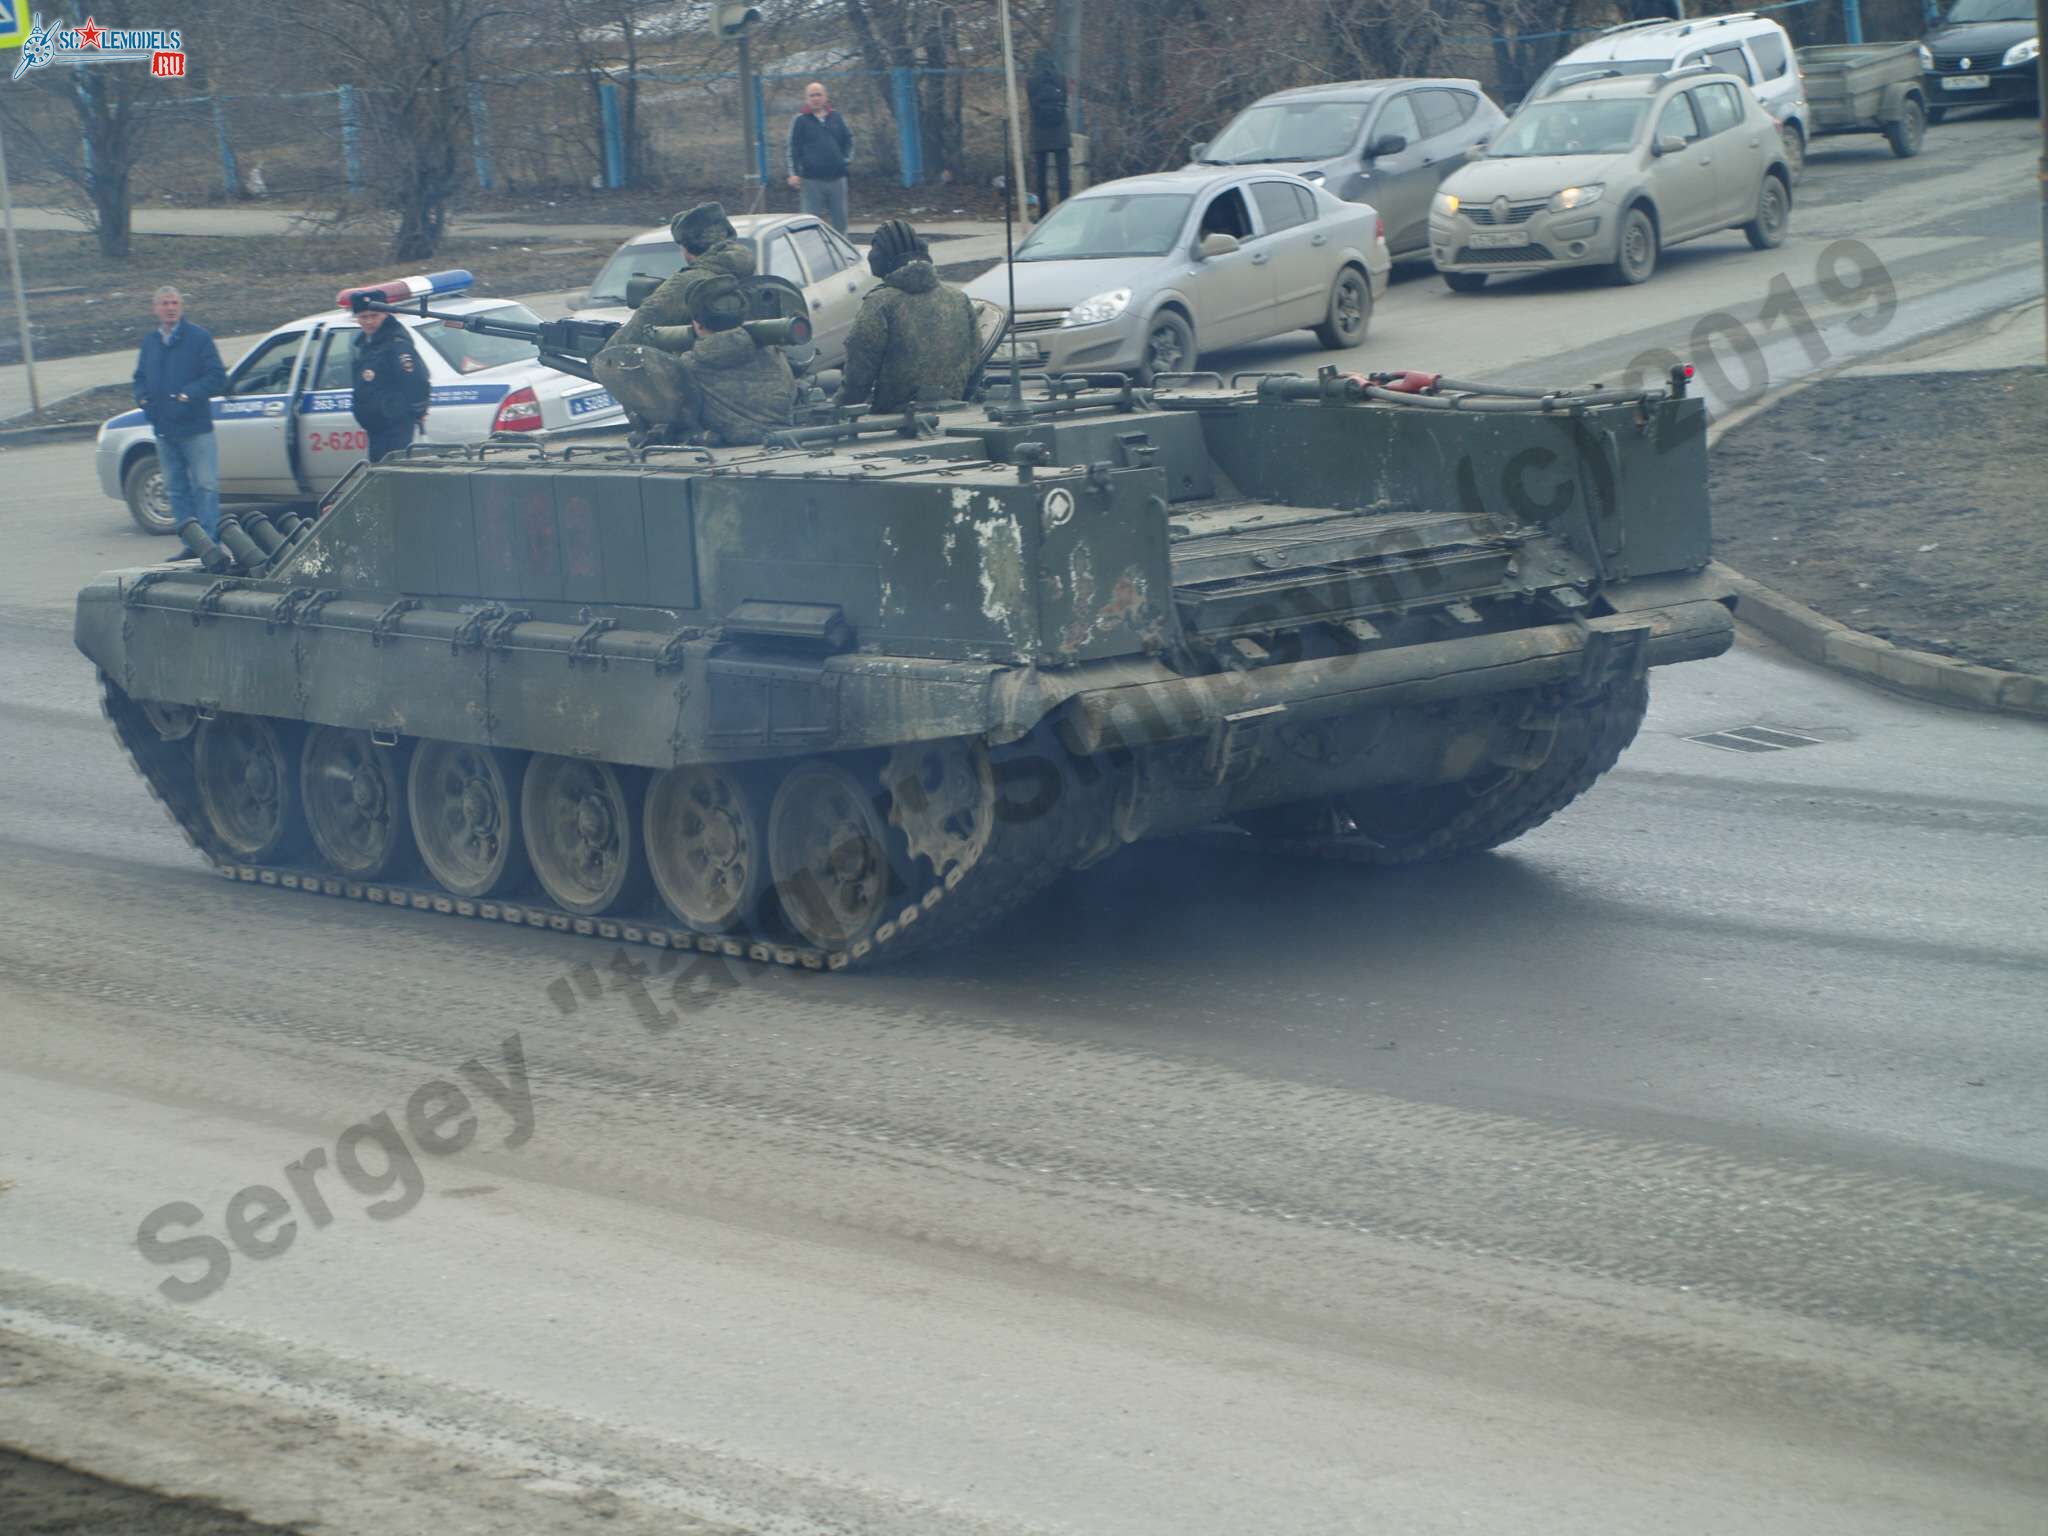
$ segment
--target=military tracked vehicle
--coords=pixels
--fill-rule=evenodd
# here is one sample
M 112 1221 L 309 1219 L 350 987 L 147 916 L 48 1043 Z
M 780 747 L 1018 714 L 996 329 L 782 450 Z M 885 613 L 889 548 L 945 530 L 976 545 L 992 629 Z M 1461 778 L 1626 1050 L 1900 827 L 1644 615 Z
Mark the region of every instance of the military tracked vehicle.
M 1651 390 L 1516 391 L 1421 377 L 1324 374 L 1167 377 L 1151 390 L 1053 379 L 977 407 L 798 428 L 756 448 L 632 448 L 615 436 L 420 449 L 352 474 L 317 521 L 246 514 L 192 562 L 103 575 L 80 593 L 75 640 L 101 670 L 107 714 L 143 777 L 199 850 L 229 878 L 497 921 L 833 969 L 983 930 L 1062 874 L 1138 840 L 1221 824 L 1291 853 L 1390 865 L 1492 847 L 1536 825 L 1594 783 L 1637 731 L 1652 666 L 1713 656 L 1731 644 L 1732 600 L 1710 577 L 1703 406 L 1678 376 Z

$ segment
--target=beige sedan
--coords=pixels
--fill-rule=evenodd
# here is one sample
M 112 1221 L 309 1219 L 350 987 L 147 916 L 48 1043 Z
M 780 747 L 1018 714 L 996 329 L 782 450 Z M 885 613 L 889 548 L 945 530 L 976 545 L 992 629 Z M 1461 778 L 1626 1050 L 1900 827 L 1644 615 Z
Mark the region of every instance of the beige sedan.
M 1603 266 L 1619 284 L 1643 283 L 1654 271 L 1664 247 L 1738 227 L 1758 250 L 1778 246 L 1790 219 L 1792 177 L 1777 127 L 1745 84 L 1726 74 L 1695 70 L 1654 76 L 1623 76 L 1582 82 L 1522 108 L 1481 156 L 1447 177 L 1431 211 L 1431 257 L 1451 288 L 1461 292 L 1479 289 L 1492 274 Z

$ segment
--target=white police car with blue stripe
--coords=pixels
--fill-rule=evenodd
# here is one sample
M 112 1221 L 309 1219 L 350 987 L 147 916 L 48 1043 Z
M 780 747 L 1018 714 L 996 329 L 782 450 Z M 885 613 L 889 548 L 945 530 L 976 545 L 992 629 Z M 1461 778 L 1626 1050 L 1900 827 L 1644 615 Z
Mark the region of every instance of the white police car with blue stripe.
M 351 416 L 350 344 L 360 329 L 344 304 L 279 326 L 231 367 L 226 394 L 210 402 L 219 449 L 222 500 L 227 503 L 313 502 L 367 455 L 366 435 Z M 433 385 L 421 443 L 475 443 L 499 433 L 617 425 L 624 413 L 601 386 L 540 364 L 532 342 L 451 328 L 442 320 L 395 313 L 391 319 L 407 328 Z M 97 470 L 105 494 L 126 502 L 137 525 L 152 534 L 174 533 L 151 428 L 139 409 L 104 422 L 97 439 Z M 520 304 L 461 295 L 474 281 L 469 273 L 452 270 L 378 285 L 393 302 L 431 295 L 436 311 L 533 323 L 539 318 Z

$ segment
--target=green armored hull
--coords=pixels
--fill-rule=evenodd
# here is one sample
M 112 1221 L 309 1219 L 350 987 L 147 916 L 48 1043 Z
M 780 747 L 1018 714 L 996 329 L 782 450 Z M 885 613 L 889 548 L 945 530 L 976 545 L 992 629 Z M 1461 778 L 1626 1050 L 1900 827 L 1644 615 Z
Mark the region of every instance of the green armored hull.
M 79 596 L 76 643 L 99 666 L 116 735 L 196 847 L 234 878 L 507 921 L 833 968 L 978 930 L 1060 875 L 1139 839 L 1223 822 L 1293 852 L 1388 864 L 1494 846 L 1543 820 L 1606 771 L 1641 721 L 1648 667 L 1717 655 L 1732 639 L 1731 600 L 1709 578 L 1703 405 L 1677 391 L 1536 396 L 1445 385 L 1417 395 L 1324 375 L 1158 390 L 1065 391 L 1020 405 L 802 430 L 767 448 L 633 450 L 602 437 L 424 452 L 356 474 L 317 523 L 247 517 L 207 561 L 101 576 Z

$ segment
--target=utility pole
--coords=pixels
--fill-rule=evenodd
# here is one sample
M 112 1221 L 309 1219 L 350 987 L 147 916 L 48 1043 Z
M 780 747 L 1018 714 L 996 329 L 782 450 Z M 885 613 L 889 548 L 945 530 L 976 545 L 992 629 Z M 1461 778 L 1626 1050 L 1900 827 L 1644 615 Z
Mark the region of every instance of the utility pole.
M 999 0 L 1000 31 L 1003 55 L 1006 110 L 1010 133 L 1010 174 L 1014 183 L 1018 221 L 1028 226 L 1031 222 L 1024 173 L 1024 165 L 1011 18 L 1009 0 Z
M 761 155 L 756 145 L 755 94 L 749 43 L 751 26 L 762 18 L 759 8 L 744 4 L 720 4 L 715 7 L 714 19 L 719 35 L 736 40 L 738 50 L 739 100 L 743 129 L 744 183 L 749 189 L 748 212 L 758 212 L 762 209 L 766 183 L 761 166 Z
M 31 405 L 31 419 L 40 419 L 41 406 L 35 371 L 33 344 L 12 214 L 11 188 L 9 183 L 4 148 L 4 137 L 0 137 L 0 218 L 4 218 L 5 238 L 12 289 Z

